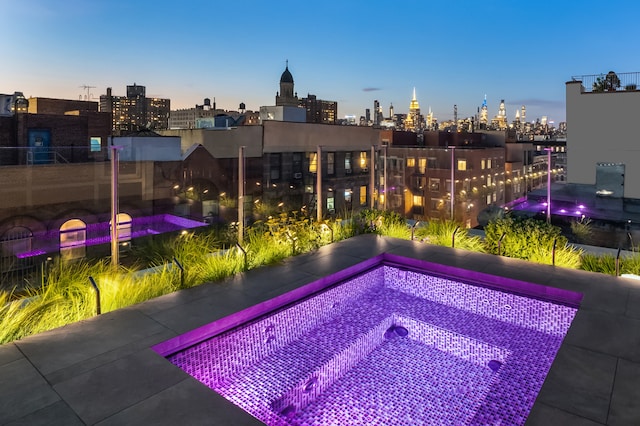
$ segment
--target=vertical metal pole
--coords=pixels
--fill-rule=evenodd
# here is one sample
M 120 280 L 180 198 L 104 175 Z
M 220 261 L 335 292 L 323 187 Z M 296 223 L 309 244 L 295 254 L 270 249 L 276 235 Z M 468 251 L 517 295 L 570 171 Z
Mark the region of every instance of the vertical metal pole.
M 550 223 L 551 219 L 551 148 L 545 148 L 547 151 L 547 180 L 547 223 Z
M 450 217 L 451 221 L 454 221 L 454 209 L 455 187 L 455 147 L 451 147 L 451 172 L 450 195 L 450 206 L 451 212 Z
M 384 145 L 383 149 L 384 149 L 383 177 L 384 193 L 383 191 L 384 197 L 383 210 L 387 211 L 388 201 L 387 203 L 388 195 L 387 174 L 387 145 Z
M 245 173 L 244 150 L 245 146 L 239 146 L 238 163 L 238 243 L 243 245 L 244 223 L 244 189 Z
M 370 181 L 369 185 L 370 203 L 370 208 L 372 211 L 375 207 L 375 164 L 376 166 L 375 159 L 376 149 L 375 145 L 371 145 L 370 162 Z
M 319 144 L 317 147 L 317 161 L 316 178 L 317 200 L 317 222 L 321 222 L 323 218 L 323 211 L 322 188 L 322 148 Z
M 119 155 L 118 151 L 122 146 L 113 146 L 113 139 L 112 137 L 111 154 L 111 228 L 110 232 L 111 242 L 111 258 L 112 268 L 117 271 L 119 264 L 119 249 L 118 218 L 119 209 L 118 196 Z

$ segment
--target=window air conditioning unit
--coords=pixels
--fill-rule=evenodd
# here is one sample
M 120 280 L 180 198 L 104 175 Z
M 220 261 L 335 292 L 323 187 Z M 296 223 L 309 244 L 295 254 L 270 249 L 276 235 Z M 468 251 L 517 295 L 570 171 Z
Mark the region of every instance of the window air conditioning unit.
M 293 174 L 294 179 L 302 179 L 302 173 L 298 172 Z
M 345 173 L 347 174 L 351 174 L 352 173 L 352 169 L 348 168 L 350 169 L 345 169 Z

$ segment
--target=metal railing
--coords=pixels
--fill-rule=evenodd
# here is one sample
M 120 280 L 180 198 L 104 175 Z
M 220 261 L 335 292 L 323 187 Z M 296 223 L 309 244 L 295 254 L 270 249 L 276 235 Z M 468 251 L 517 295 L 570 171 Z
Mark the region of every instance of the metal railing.
M 622 73 L 609 72 L 609 73 L 590 75 L 572 76 L 571 81 L 581 81 L 584 89 L 583 92 L 604 92 L 627 91 L 636 91 L 640 86 L 640 72 Z

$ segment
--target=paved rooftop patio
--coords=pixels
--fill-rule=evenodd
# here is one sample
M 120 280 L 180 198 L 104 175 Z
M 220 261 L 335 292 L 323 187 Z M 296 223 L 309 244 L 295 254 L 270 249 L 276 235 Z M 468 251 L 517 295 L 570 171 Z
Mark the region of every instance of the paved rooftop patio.
M 523 261 L 371 235 L 364 235 L 323 247 L 315 252 L 293 257 L 278 265 L 251 270 L 219 283 L 212 283 L 166 295 L 143 303 L 0 346 L 0 425 L 114 425 L 137 424 L 170 425 L 248 425 L 261 423 L 191 377 L 152 350 L 152 346 L 385 252 L 584 293 L 581 306 L 553 364 L 529 417 L 526 425 L 640 425 L 640 281 L 535 264 Z

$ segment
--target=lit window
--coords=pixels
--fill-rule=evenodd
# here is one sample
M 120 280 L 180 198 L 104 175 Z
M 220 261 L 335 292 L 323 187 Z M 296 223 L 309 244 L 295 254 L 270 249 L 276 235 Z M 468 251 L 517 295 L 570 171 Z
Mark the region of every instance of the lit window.
M 486 168 L 486 161 L 487 160 L 483 159 L 481 161 L 481 169 L 485 170 L 484 169 Z
M 366 151 L 362 151 L 361 153 L 360 151 L 360 168 L 363 169 L 367 169 L 368 167 L 367 157 L 367 153 Z
M 423 174 L 426 173 L 427 163 L 427 159 L 425 158 L 419 158 L 419 163 L 418 161 L 419 167 L 419 173 Z
M 488 169 L 492 168 L 492 161 L 489 157 L 489 159 L 487 159 L 487 167 Z
M 466 159 L 458 159 L 457 165 L 457 169 L 460 171 L 466 171 Z
M 317 171 L 317 153 L 310 153 L 309 158 L 310 159 L 309 164 L 309 172 L 312 173 L 316 173 Z
M 352 153 L 350 152 L 346 152 L 345 155 L 345 170 L 347 173 L 351 173 L 352 167 Z
M 360 189 L 360 193 L 359 197 L 360 201 L 360 205 L 364 206 L 365 204 L 366 206 L 367 198 L 367 186 L 361 186 Z
M 413 206 L 422 206 L 423 204 L 423 197 L 419 195 L 414 195 L 413 198 Z
M 101 150 L 101 137 L 91 137 L 90 140 L 90 151 L 93 152 L 100 152 Z
M 415 168 L 415 158 L 413 157 L 408 157 L 407 160 L 407 167 L 413 168 L 414 166 Z

